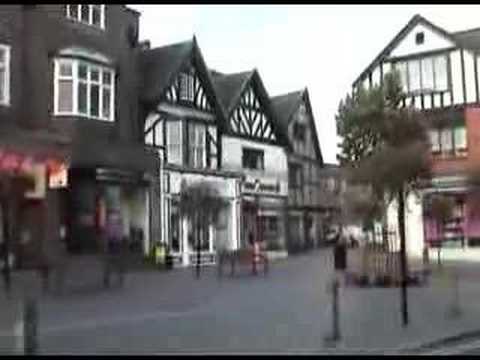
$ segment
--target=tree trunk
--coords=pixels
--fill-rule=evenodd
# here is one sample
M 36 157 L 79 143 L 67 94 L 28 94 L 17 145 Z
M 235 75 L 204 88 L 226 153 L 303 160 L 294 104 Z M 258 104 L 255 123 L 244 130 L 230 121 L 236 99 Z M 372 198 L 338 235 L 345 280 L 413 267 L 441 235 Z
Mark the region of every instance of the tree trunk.
M 400 241 L 401 265 L 401 270 L 402 274 L 401 279 L 401 302 L 402 324 L 404 327 L 408 325 L 408 317 L 407 294 L 407 273 L 408 275 L 406 252 L 406 245 L 405 222 L 405 196 L 403 188 L 398 192 L 398 222 Z

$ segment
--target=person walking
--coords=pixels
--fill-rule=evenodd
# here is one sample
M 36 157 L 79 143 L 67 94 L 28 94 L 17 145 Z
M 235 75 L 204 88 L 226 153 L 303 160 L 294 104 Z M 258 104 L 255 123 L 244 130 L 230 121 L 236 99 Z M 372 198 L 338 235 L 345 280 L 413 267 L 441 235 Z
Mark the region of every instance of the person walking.
M 104 271 L 104 285 L 106 288 L 110 287 L 112 272 L 116 272 L 119 286 L 122 287 L 124 282 L 124 273 L 125 271 L 123 261 L 124 245 L 121 219 L 119 214 L 110 214 L 108 217 L 105 232 L 105 248 Z

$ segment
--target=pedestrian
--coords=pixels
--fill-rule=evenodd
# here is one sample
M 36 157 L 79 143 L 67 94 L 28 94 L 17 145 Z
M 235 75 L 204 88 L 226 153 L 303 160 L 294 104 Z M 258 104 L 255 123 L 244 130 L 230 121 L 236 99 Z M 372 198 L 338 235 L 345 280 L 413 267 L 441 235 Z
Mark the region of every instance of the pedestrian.
M 9 296 L 11 288 L 11 273 L 9 257 L 7 244 L 6 241 L 4 241 L 0 243 L 0 256 L 1 254 L 0 264 L 2 265 L 1 269 L 4 282 L 4 288 L 7 296 Z
M 110 283 L 112 272 L 116 272 L 119 286 L 123 286 L 124 280 L 124 273 L 125 271 L 123 261 L 124 244 L 125 242 L 123 238 L 121 219 L 118 214 L 111 214 L 107 219 L 105 239 L 104 272 L 104 287 L 110 287 Z

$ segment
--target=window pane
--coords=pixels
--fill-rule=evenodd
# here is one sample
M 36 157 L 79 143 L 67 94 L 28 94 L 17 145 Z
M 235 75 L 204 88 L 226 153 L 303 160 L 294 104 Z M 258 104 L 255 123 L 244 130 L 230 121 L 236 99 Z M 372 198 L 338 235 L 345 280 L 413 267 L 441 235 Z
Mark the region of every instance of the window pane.
M 78 17 L 78 5 L 74 4 L 76 5 L 69 5 L 70 9 L 70 18 L 72 18 L 77 19 Z
M 99 69 L 95 67 L 91 67 L 90 74 L 90 80 L 96 82 L 100 81 L 99 80 Z
M 435 80 L 435 88 L 440 91 L 449 89 L 448 88 L 448 80 L 447 61 L 445 56 L 439 56 L 434 59 Z
M 402 62 L 395 65 L 395 69 L 399 72 L 401 81 L 402 82 L 403 90 L 404 92 L 408 92 L 408 83 L 407 64 L 404 62 Z
M 110 105 L 111 98 L 110 93 L 110 89 L 106 88 L 103 88 L 102 108 L 102 117 L 109 119 L 110 117 Z
M 87 84 L 85 83 L 80 82 L 79 84 L 78 91 L 78 109 L 79 113 L 83 114 L 87 114 Z
M 80 5 L 81 9 L 81 21 L 88 22 L 89 22 L 89 5 Z
M 72 112 L 73 108 L 73 104 L 72 100 L 73 96 L 73 85 L 72 80 L 60 80 L 58 86 L 58 96 L 59 94 L 58 103 L 58 110 L 61 112 Z
M 433 58 L 425 58 L 427 59 L 422 59 L 421 63 L 422 69 L 422 86 L 423 90 L 433 90 L 434 88 L 434 84 L 433 63 Z
M 59 72 L 60 76 L 71 77 L 72 75 L 72 63 L 68 61 L 63 61 L 61 62 L 60 63 L 60 67 Z
M 6 88 L 5 79 L 5 69 L 0 69 L 0 101 L 5 101 L 6 92 L 5 86 Z
M 78 77 L 81 79 L 87 79 L 87 65 L 82 63 L 79 63 L 78 68 Z
M 452 133 L 450 129 L 443 129 L 441 135 L 441 142 L 442 150 L 443 152 L 447 152 L 452 150 Z
M 411 61 L 408 63 L 409 81 L 409 87 L 410 91 L 417 91 L 421 89 L 420 78 L 420 63 L 417 59 L 416 61 Z
M 100 27 L 101 25 L 101 9 L 100 5 L 92 5 L 92 24 Z
M 112 81 L 111 73 L 110 71 L 104 70 L 103 73 L 103 78 L 102 83 L 106 85 L 111 85 L 111 79 Z
M 167 127 L 168 155 L 167 153 L 168 158 L 168 162 L 173 163 L 182 164 L 181 141 L 180 134 L 181 128 L 181 122 L 175 121 L 173 122 L 167 122 Z
M 429 133 L 430 137 L 430 140 L 431 148 L 433 152 L 436 152 L 440 151 L 439 136 L 439 134 L 438 130 L 431 130 Z
M 93 116 L 98 117 L 99 115 L 99 86 L 97 85 L 91 85 L 90 94 L 90 115 Z
M 0 52 L 0 64 L 3 66 L 5 64 L 6 56 L 6 51 L 5 49 L 1 49 Z
M 465 149 L 467 148 L 466 129 L 465 127 L 456 127 L 454 130 L 454 136 L 455 148 L 458 149 Z

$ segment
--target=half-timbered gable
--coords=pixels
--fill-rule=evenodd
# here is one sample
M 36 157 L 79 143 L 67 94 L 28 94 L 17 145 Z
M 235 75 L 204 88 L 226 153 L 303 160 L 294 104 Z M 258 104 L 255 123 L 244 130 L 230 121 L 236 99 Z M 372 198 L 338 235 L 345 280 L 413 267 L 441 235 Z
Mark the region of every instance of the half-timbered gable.
M 480 31 L 476 29 L 451 33 L 433 24 L 417 14 L 410 21 L 360 75 L 355 81 L 353 85 L 354 90 L 360 86 L 367 88 L 382 84 L 384 75 L 394 69 L 399 71 L 401 76 L 404 90 L 406 95 L 402 106 L 412 106 L 418 109 L 431 109 L 479 103 L 479 79 L 478 72 L 479 62 L 478 51 L 480 47 Z
M 144 135 L 146 143 L 157 148 L 163 152 L 165 163 L 198 169 L 207 168 L 216 169 L 219 165 L 219 156 L 221 144 L 218 140 L 219 136 L 219 123 L 223 117 L 222 109 L 215 95 L 210 75 L 194 37 L 194 40 L 150 50 L 143 54 L 144 77 L 143 100 L 146 108 L 144 124 Z
M 253 71 L 226 75 L 214 72 L 212 74 L 217 93 L 221 100 L 224 107 L 227 121 L 225 131 L 230 135 L 242 137 L 251 140 L 277 144 L 281 144 L 283 140 L 279 134 L 279 128 L 275 122 L 268 95 L 256 70 Z

